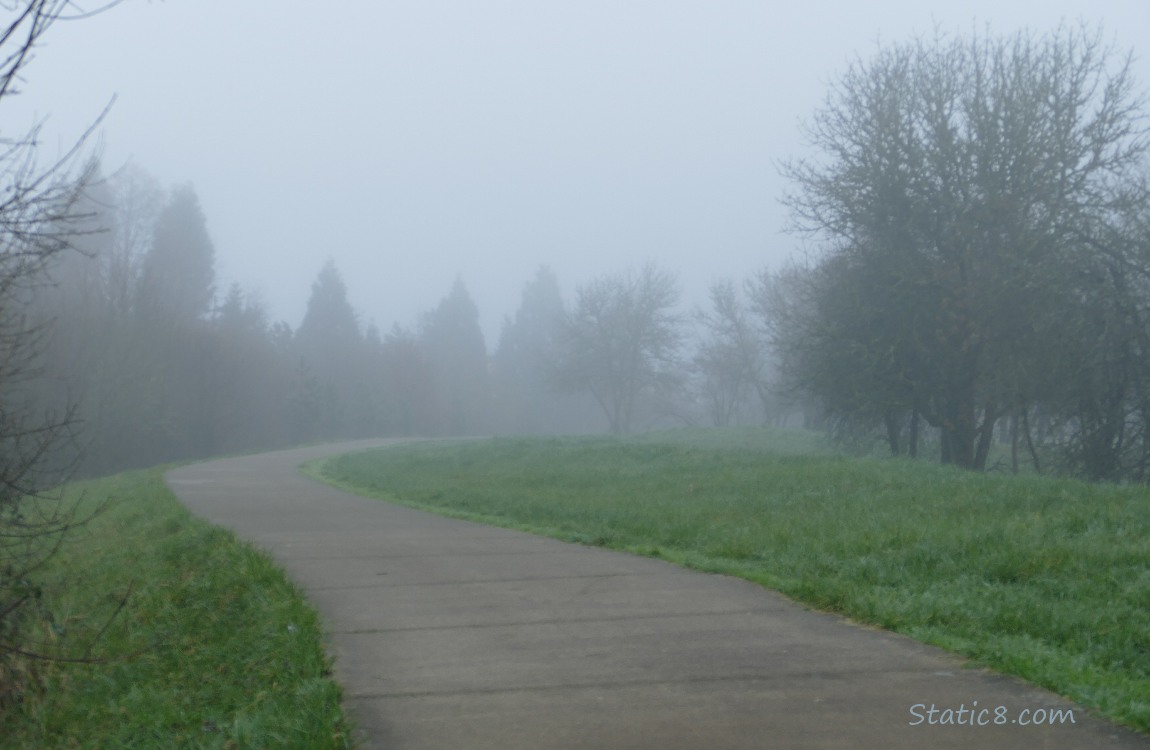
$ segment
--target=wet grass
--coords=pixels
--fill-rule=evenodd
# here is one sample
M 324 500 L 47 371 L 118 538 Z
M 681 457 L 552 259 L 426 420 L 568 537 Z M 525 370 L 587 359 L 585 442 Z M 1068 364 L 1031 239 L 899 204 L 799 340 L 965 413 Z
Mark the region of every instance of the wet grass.
M 5 677 L 20 690 L 0 711 L 0 748 L 312 748 L 351 748 L 348 727 L 340 706 L 340 690 L 330 677 L 317 615 L 266 556 L 227 533 L 190 516 L 165 486 L 159 468 L 71 486 L 68 492 L 83 493 L 83 504 L 95 504 L 110 497 L 109 508 L 73 535 L 42 576 L 44 591 L 32 630 L 42 649 L 62 657 L 90 656 L 91 664 L 11 660 Z M 88 654 L 87 646 L 123 602 L 123 607 Z
M 1034 476 L 1004 477 L 957 471 L 925 462 L 835 456 L 809 433 L 756 430 L 686 430 L 627 438 L 512 439 L 407 445 L 332 459 L 311 469 L 328 480 L 365 494 L 461 517 L 659 557 L 701 569 L 746 577 L 813 606 L 939 645 L 990 667 L 1028 679 L 1137 729 L 1150 730 L 1150 491 L 1141 487 L 1098 485 Z

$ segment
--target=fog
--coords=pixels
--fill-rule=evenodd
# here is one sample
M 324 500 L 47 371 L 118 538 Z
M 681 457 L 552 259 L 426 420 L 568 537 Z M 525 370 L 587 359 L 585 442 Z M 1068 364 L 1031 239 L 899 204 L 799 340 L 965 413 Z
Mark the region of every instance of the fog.
M 1143 57 L 1150 3 L 1128 2 L 963 3 L 571 2 L 258 3 L 187 0 L 162 2 L 33 0 L 7 4 L 0 49 L 0 567 L 0 657 L 0 711 L 58 678 L 28 664 L 89 660 L 132 594 L 94 590 L 111 618 L 68 615 L 101 629 L 64 640 L 49 600 L 61 592 L 47 564 L 65 533 L 117 505 L 131 511 L 102 525 L 134 545 L 154 528 L 166 536 L 187 526 L 155 503 L 156 471 L 108 483 L 114 502 L 61 487 L 62 481 L 178 462 L 363 438 L 498 437 L 514 460 L 483 479 L 521 484 L 531 493 L 563 476 L 551 447 L 587 442 L 555 436 L 684 429 L 663 446 L 600 442 L 570 466 L 598 482 L 575 487 L 600 507 L 649 483 L 662 466 L 681 465 L 689 503 L 705 502 L 740 533 L 717 547 L 714 523 L 698 538 L 741 559 L 772 540 L 749 537 L 737 513 L 772 513 L 772 463 L 785 484 L 777 506 L 832 505 L 854 471 L 869 515 L 889 497 L 930 528 L 933 501 L 1014 514 L 958 534 L 961 547 L 1019 532 L 1069 561 L 1131 531 L 1150 478 L 1150 65 Z M 997 588 L 1032 576 L 1046 587 L 1054 558 L 1015 558 L 1016 577 L 995 557 L 985 579 Z M 1013 489 L 910 467 L 917 460 L 975 472 L 1030 475 Z M 887 535 L 944 574 L 958 556 L 922 554 L 943 533 Z M 800 466 L 788 457 L 829 445 L 868 461 Z M 232 591 L 183 565 L 170 571 L 200 591 Z M 1105 496 L 1043 479 L 1058 476 L 1118 484 Z M 867 523 L 859 572 L 874 578 L 875 524 Z M 672 502 L 641 504 L 674 519 L 676 540 L 685 526 Z M 1035 532 L 1030 519 L 1060 503 L 1066 511 Z M 441 462 L 458 481 L 474 457 Z M 913 489 L 954 478 L 933 500 Z M 1136 721 L 1119 699 L 1112 714 Z
M 943 32 L 1049 30 L 1063 20 L 1100 23 L 1117 46 L 1142 56 L 1150 8 L 1145 2 L 914 2 L 718 3 L 350 2 L 337 6 L 173 0 L 155 3 L 130 2 L 54 29 L 25 73 L 23 92 L 7 110 L 10 130 L 46 117 L 41 148 L 47 154 L 65 150 L 116 96 L 98 132 L 105 173 L 131 162 L 170 186 L 191 181 L 201 202 L 215 250 L 220 291 L 234 281 L 260 294 L 272 319 L 299 326 L 313 280 L 328 258 L 335 260 L 362 323 L 410 325 L 462 279 L 478 305 L 488 348 L 493 350 L 504 317 L 515 313 L 523 286 L 541 263 L 552 268 L 566 297 L 591 277 L 655 259 L 678 273 L 686 303 L 702 303 L 708 285 L 724 276 L 739 279 L 789 256 L 800 242 L 787 233 L 778 162 L 802 153 L 801 125 L 852 59 L 871 55 L 878 43 Z M 1143 56 L 1134 69 L 1144 88 L 1150 81 L 1150 64 Z

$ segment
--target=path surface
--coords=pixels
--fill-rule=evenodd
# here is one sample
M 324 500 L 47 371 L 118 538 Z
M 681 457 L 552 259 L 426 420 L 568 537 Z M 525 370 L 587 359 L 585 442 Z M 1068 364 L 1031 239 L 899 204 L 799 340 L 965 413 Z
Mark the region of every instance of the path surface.
M 170 485 L 193 512 L 239 533 L 270 552 L 300 584 L 325 618 L 348 708 L 366 736 L 364 747 L 392 750 L 708 749 L 897 748 L 1150 748 L 1150 740 L 1089 717 L 1084 710 L 1016 680 L 963 667 L 957 659 L 913 641 L 809 611 L 745 581 L 687 571 L 666 563 L 445 518 L 348 494 L 304 478 L 295 468 L 305 460 L 381 444 L 377 441 L 317 447 L 218 461 L 178 469 L 167 474 Z M 1059 726 L 983 725 L 928 725 L 926 709 L 971 707 L 976 700 L 979 709 L 1003 707 L 1009 722 L 1026 709 L 1072 709 L 1076 724 Z M 912 727 L 914 704 L 925 704 L 922 724 Z

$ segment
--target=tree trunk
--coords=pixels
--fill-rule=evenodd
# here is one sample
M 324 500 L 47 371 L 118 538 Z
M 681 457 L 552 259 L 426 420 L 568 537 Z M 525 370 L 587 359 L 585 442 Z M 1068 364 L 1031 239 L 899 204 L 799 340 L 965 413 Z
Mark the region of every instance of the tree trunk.
M 1019 419 L 1017 412 L 1011 415 L 1009 426 L 1011 449 L 1011 473 L 1017 475 L 1018 473 Z
M 948 391 L 944 396 L 944 407 L 941 424 L 946 452 L 943 462 L 967 469 L 976 468 L 975 442 L 979 432 L 976 422 L 976 391 L 977 353 L 972 351 L 959 358 L 948 384 Z
M 961 468 L 970 469 L 975 468 L 975 434 L 969 425 L 957 425 L 951 432 L 948 442 L 950 450 L 949 463 Z
M 942 443 L 942 463 L 955 465 L 961 468 L 973 468 L 975 463 L 975 440 L 977 432 L 973 423 L 973 405 L 964 399 L 958 403 L 952 404 L 941 423 Z
M 1022 411 L 1022 421 L 1023 433 L 1036 473 L 1041 471 L 1040 464 L 1031 435 L 1028 414 L 1028 409 Z
M 885 411 L 883 418 L 886 429 L 888 443 L 892 455 L 896 456 L 900 455 L 899 439 L 901 430 L 901 425 L 896 411 L 892 409 Z
M 917 408 L 913 408 L 911 413 L 909 433 L 909 442 L 908 449 L 910 458 L 917 458 L 918 454 L 919 430 L 919 422 L 920 416 Z
M 985 408 L 982 422 L 978 430 L 978 439 L 973 468 L 980 471 L 985 470 L 990 448 L 994 437 L 994 428 L 998 418 L 997 408 L 992 404 L 988 404 Z

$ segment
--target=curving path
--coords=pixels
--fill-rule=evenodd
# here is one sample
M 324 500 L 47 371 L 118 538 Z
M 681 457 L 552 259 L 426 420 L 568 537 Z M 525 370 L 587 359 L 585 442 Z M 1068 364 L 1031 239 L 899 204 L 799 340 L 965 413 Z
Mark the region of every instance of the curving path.
M 1150 748 L 1150 739 L 1097 720 L 1048 692 L 996 674 L 966 669 L 952 656 L 908 639 L 805 610 L 782 597 L 741 580 L 692 572 L 657 561 L 454 520 L 347 494 L 299 475 L 295 467 L 313 458 L 382 445 L 388 441 L 361 441 L 223 460 L 175 469 L 166 478 L 190 510 L 245 537 L 273 554 L 325 617 L 346 703 L 364 735 L 364 747 L 392 750 L 706 749 L 895 748 Z M 975 700 L 989 722 L 1001 705 L 1007 724 L 971 725 L 971 713 L 948 715 L 964 724 L 929 724 L 928 708 L 970 709 Z M 1077 723 L 1042 727 L 1014 723 L 1024 710 L 1070 708 Z

